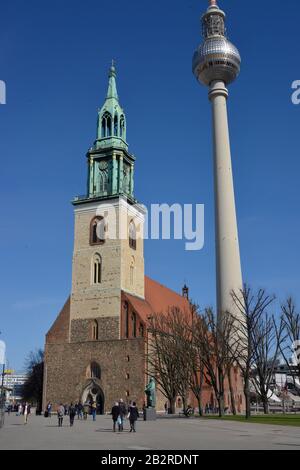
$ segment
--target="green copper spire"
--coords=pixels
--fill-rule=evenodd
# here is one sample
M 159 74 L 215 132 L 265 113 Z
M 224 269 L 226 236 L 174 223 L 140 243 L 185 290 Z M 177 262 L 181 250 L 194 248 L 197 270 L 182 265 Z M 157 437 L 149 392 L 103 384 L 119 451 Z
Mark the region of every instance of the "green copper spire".
M 106 99 L 102 107 L 98 112 L 97 139 L 95 143 L 96 149 L 105 148 L 108 146 L 116 146 L 125 148 L 129 148 L 126 142 L 126 121 L 125 114 L 119 102 L 116 83 L 116 70 L 113 61 L 109 71 L 109 78 L 108 89 Z
M 88 164 L 87 195 L 74 200 L 74 204 L 80 204 L 93 200 L 108 199 L 123 196 L 133 203 L 135 202 L 134 195 L 134 169 L 135 157 L 128 150 L 128 145 L 126 141 L 126 120 L 125 113 L 119 102 L 116 83 L 116 70 L 113 61 L 108 76 L 108 91 L 102 108 L 98 110 L 97 131 L 97 136 L 93 146 L 89 150 L 87 154 Z
M 118 101 L 119 100 L 117 91 L 116 80 L 116 70 L 114 65 L 114 61 L 112 59 L 112 64 L 109 73 L 109 82 L 107 96 L 107 100 L 110 99 L 114 99 Z

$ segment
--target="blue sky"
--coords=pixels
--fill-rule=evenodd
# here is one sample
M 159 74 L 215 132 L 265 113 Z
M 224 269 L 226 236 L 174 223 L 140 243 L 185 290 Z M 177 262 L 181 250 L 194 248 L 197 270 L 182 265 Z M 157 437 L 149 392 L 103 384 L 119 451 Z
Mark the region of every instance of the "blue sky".
M 85 192 L 86 172 L 85 152 L 95 140 L 97 108 L 102 105 L 107 87 L 107 70 L 113 57 L 117 63 L 119 97 L 127 115 L 127 135 L 131 152 L 136 155 L 135 195 L 142 203 L 205 203 L 205 247 L 199 252 L 185 252 L 183 241 L 147 241 L 145 252 L 146 274 L 178 291 L 186 280 L 192 297 L 201 305 L 215 304 L 212 158 L 210 109 L 206 89 L 198 85 L 191 72 L 191 57 L 201 39 L 199 19 L 207 4 L 206 0 L 123 1 L 105 2 L 101 0 L 42 0 L 12 0 L 2 5 L 0 24 L 0 78 L 7 84 L 7 104 L 0 106 L 1 259 L 0 268 L 1 294 L 1 336 L 7 343 L 10 366 L 21 370 L 28 352 L 44 344 L 44 336 L 70 292 L 73 239 L 73 214 L 70 199 Z M 291 83 L 300 78 L 298 0 L 270 0 L 260 1 L 220 0 L 219 4 L 228 14 L 228 36 L 238 47 L 242 56 L 241 76 L 230 88 L 229 115 L 243 274 L 245 280 L 255 287 L 265 287 L 281 300 L 290 293 L 300 302 L 299 144 L 300 107 L 291 103 Z

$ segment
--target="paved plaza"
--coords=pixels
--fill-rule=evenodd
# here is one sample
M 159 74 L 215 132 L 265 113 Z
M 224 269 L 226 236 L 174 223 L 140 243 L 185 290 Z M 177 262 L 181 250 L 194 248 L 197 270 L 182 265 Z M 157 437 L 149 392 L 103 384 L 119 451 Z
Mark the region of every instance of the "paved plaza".
M 86 421 L 75 420 L 73 429 L 69 427 L 68 417 L 64 418 L 63 428 L 58 428 L 56 415 L 49 419 L 39 416 L 31 416 L 27 425 L 23 425 L 23 417 L 11 415 L 6 417 L 5 425 L 0 431 L 0 449 L 21 449 L 38 450 L 42 449 L 119 450 L 158 450 L 165 449 L 169 450 L 242 449 L 286 449 L 295 450 L 300 449 L 300 427 L 255 424 L 193 418 L 162 417 L 153 422 L 138 421 L 136 434 L 128 433 L 128 422 L 123 433 L 112 433 L 112 421 L 110 416 L 98 416 L 95 423 L 90 418 Z

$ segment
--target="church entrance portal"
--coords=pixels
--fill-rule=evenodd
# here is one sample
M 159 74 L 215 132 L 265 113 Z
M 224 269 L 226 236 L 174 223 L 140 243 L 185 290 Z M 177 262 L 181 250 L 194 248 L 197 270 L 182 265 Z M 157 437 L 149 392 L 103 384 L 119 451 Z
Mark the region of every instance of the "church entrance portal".
M 97 414 L 101 415 L 104 414 L 104 395 L 102 390 L 100 386 L 93 380 L 87 384 L 83 392 L 81 400 L 83 404 L 86 403 L 96 402 L 97 406 Z

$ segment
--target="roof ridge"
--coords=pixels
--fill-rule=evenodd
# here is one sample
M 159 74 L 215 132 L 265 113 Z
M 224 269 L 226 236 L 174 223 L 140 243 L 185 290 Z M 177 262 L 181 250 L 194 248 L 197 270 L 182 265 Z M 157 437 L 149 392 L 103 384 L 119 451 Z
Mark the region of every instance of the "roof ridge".
M 151 281 L 157 284 L 163 288 L 166 289 L 179 297 L 181 299 L 187 300 L 184 298 L 186 297 L 184 297 L 179 293 L 163 284 L 153 279 L 146 275 L 145 274 L 145 278 L 147 278 Z

